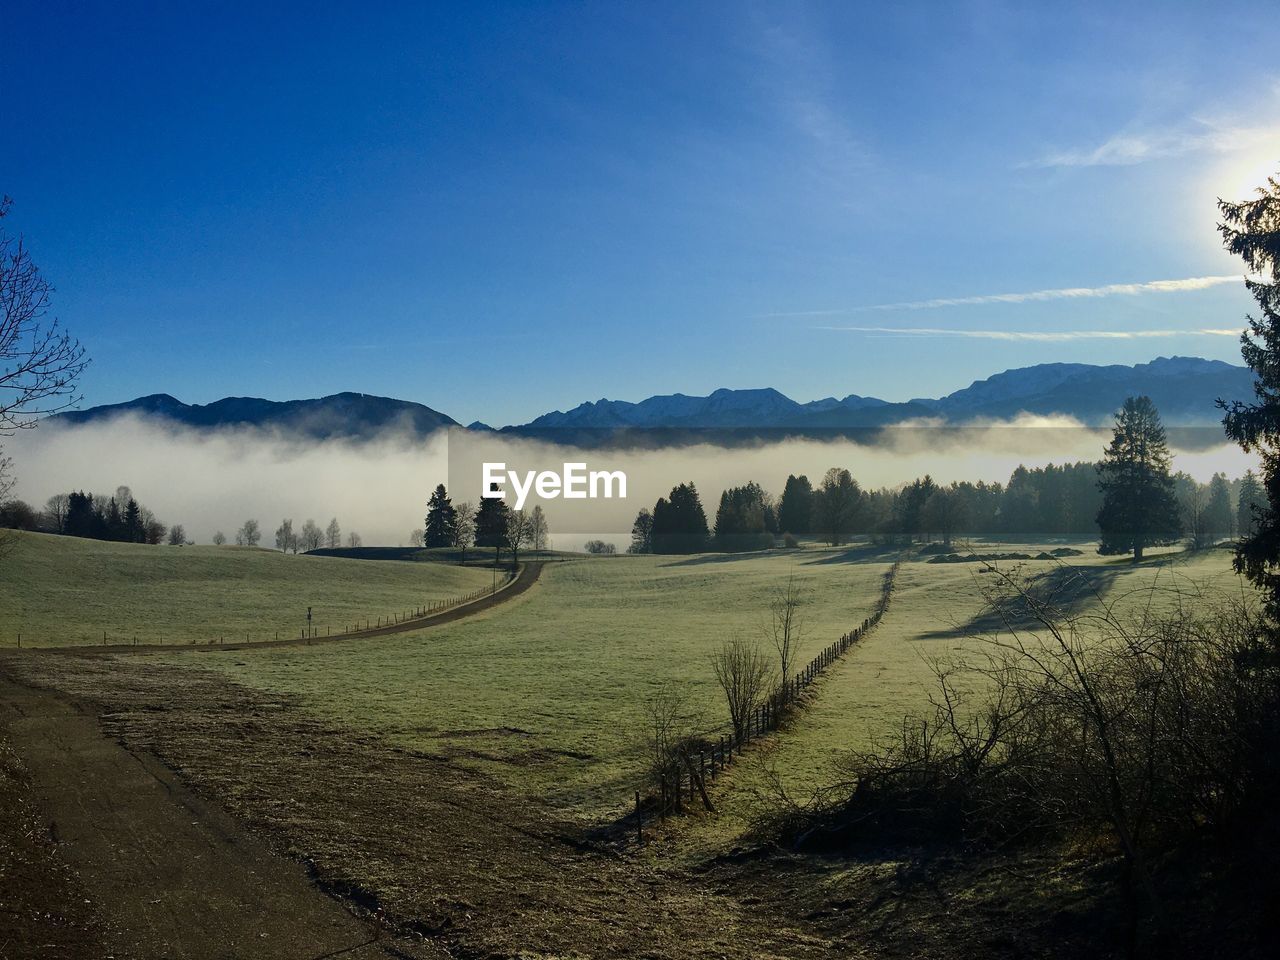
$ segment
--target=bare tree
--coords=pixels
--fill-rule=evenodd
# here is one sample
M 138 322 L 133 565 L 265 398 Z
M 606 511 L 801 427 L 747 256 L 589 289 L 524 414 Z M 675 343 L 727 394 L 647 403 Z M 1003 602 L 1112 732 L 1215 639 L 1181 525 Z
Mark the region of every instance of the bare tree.
M 304 523 L 297 543 L 303 552 L 308 552 L 319 548 L 324 542 L 325 534 L 312 519 L 307 519 Z M 294 551 L 297 552 L 297 546 Z
M 803 628 L 803 620 L 800 609 L 805 601 L 802 589 L 796 584 L 793 572 L 785 584 L 776 587 L 769 603 L 769 618 L 766 628 L 766 635 L 778 654 L 782 681 L 789 682 L 794 672 L 796 654 Z
M 35 425 L 40 418 L 77 403 L 76 381 L 88 362 L 82 345 L 61 330 L 56 320 L 45 323 L 52 289 L 28 254 L 21 237 L 11 237 L 2 226 L 12 202 L 7 196 L 0 198 L 0 436 Z M 14 484 L 11 460 L 5 457 L 0 446 L 0 500 L 7 499 Z M 10 544 L 7 535 L 0 535 L 0 550 Z
M 88 363 L 83 347 L 60 328 L 57 320 L 45 323 L 52 289 L 30 257 L 21 237 L 12 237 L 3 228 L 3 220 L 13 202 L 5 196 L 0 201 L 0 434 L 32 426 L 42 417 L 74 405 L 79 399 L 76 393 L 77 379 Z
M 57 494 L 48 498 L 44 511 L 46 522 L 51 531 L 57 533 L 64 532 L 69 499 L 68 494 Z
M 298 547 L 298 537 L 294 531 L 291 519 L 285 519 L 275 533 L 275 544 L 277 549 L 286 553 L 292 550 L 296 555 Z
M 15 483 L 12 473 L 12 461 L 8 458 L 0 456 L 0 505 L 7 501 Z M 0 556 L 6 555 L 15 544 L 15 539 L 8 529 L 0 529 Z
M 414 548 L 419 548 L 423 547 L 425 534 L 425 529 L 419 528 L 412 531 L 410 535 L 410 546 Z
M 716 677 L 724 694 L 735 737 L 740 740 L 745 736 L 750 716 L 763 700 L 768 688 L 770 673 L 768 661 L 758 645 L 736 637 L 723 643 L 713 655 L 712 662 Z
M 540 505 L 535 505 L 532 510 L 530 518 L 531 522 L 530 540 L 532 549 L 540 553 L 548 547 L 550 534 L 548 522 L 545 513 Z
M 1192 549 L 1203 549 L 1211 545 L 1214 538 L 1211 528 L 1208 511 L 1209 499 L 1207 487 L 1180 473 L 1174 481 L 1182 481 L 1179 499 L 1184 521 L 1184 529 L 1190 535 Z
M 241 546 L 256 547 L 259 543 L 261 539 L 261 532 L 258 522 L 254 519 L 248 519 L 242 526 L 236 534 L 236 543 Z
M 584 543 L 584 548 L 587 553 L 595 555 L 612 555 L 616 553 L 616 548 L 615 544 L 598 539 L 594 539 Z
M 362 546 L 362 537 L 356 532 L 353 531 L 348 534 L 347 542 L 348 548 L 358 548 Z
M 468 500 L 455 505 L 455 535 L 454 546 L 464 550 L 474 542 L 476 509 Z
M 213 535 L 212 541 L 215 546 L 221 546 L 226 545 L 227 539 L 224 533 L 219 530 Z
M 529 515 L 522 510 L 511 510 L 508 516 L 506 535 L 506 542 L 512 552 L 512 558 L 513 568 L 518 562 L 518 555 L 520 548 L 529 542 L 531 533 L 531 520 Z
M 673 780 L 680 770 L 685 746 L 690 738 L 692 716 L 682 688 L 670 683 L 665 683 L 644 703 L 646 746 L 649 757 L 650 771 L 654 778 L 666 781 Z
M 331 519 L 326 529 L 325 535 L 327 546 L 331 549 L 337 548 L 341 546 L 341 529 L 336 517 Z
M 168 544 L 172 546 L 180 546 L 185 544 L 186 540 L 185 530 L 183 524 L 175 524 L 170 527 L 168 534 Z

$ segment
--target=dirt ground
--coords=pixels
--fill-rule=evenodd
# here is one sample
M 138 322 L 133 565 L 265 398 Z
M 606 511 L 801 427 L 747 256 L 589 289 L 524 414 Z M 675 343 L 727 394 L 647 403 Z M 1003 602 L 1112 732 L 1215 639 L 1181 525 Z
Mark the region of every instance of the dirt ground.
M 40 924 L 16 935 L 17 957 L 33 944 L 31 934 L 71 928 L 84 934 L 51 956 L 78 956 L 218 958 L 255 957 L 317 957 L 338 952 L 358 959 L 391 956 L 376 939 L 379 931 L 313 887 L 303 866 L 276 855 L 218 806 L 201 799 L 145 750 L 134 752 L 102 734 L 95 711 L 47 692 L 0 681 L 0 701 L 6 735 L 26 771 L 30 809 L 44 820 L 36 832 L 48 838 L 45 864 L 63 864 L 69 869 L 47 873 L 68 878 L 67 886 L 53 886 L 54 902 L 67 903 L 71 924 Z M 418 950 L 412 956 L 437 956 L 439 952 Z
M 415 754 L 320 724 L 286 700 L 268 698 L 197 671 L 155 667 L 132 657 L 16 657 L 0 665 L 16 682 L 6 693 L 10 734 L 40 770 L 37 798 L 58 824 L 59 850 L 99 895 L 115 956 L 314 956 L 359 944 L 363 927 L 308 883 L 339 896 L 366 919 L 383 912 L 398 948 L 418 957 L 441 951 L 464 957 L 827 957 L 835 944 L 814 929 L 689 873 L 647 865 L 599 845 L 536 801 L 511 796 L 492 780 L 440 758 Z M 104 820 L 125 825 L 122 834 L 98 826 Z M 63 699 L 29 685 L 61 690 Z
M 0 791 L 11 816 L 0 825 L 0 958 L 321 957 L 594 958 L 932 958 L 1110 957 L 1124 955 L 1125 932 L 1114 894 L 1118 859 L 1105 851 L 1061 849 L 994 852 L 863 848 L 798 853 L 751 842 L 715 854 L 690 855 L 679 839 L 687 826 L 669 824 L 663 841 L 640 848 L 614 842 L 446 756 L 421 754 L 323 723 L 286 697 L 249 690 L 196 668 L 162 667 L 134 657 L 25 655 L 0 658 L 0 729 L 14 750 L 0 753 Z M 1194 858 L 1171 873 L 1178 915 L 1195 918 L 1180 956 L 1263 956 L 1269 932 L 1255 930 L 1229 886 Z M 1225 953 L 1215 948 L 1222 928 L 1237 931 Z

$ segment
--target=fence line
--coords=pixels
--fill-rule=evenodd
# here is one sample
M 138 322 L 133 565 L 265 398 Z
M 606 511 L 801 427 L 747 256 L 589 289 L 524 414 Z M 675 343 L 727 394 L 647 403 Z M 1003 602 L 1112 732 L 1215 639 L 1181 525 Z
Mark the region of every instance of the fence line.
M 720 734 L 716 739 L 700 736 L 689 738 L 677 751 L 666 771 L 656 775 L 634 794 L 636 839 L 643 839 L 644 819 L 682 813 L 686 805 L 701 799 L 706 809 L 714 809 L 707 791 L 707 780 L 713 780 L 733 762 L 751 742 L 776 729 L 822 673 L 839 659 L 880 623 L 888 609 L 900 563 L 899 559 L 883 574 L 880 593 L 872 612 L 860 625 L 827 646 L 791 678 L 787 678 L 764 700 L 748 714 L 742 731 Z
M 518 579 L 518 569 L 505 571 L 502 580 L 493 586 L 479 589 L 466 594 L 426 603 L 382 616 L 361 618 L 350 624 L 345 624 L 336 632 L 330 624 L 324 625 L 322 634 L 320 625 L 314 624 L 300 628 L 299 640 L 320 639 L 345 636 L 354 637 L 389 626 L 420 620 L 426 621 L 446 611 L 495 595 Z M 125 633 L 116 638 L 109 638 L 109 631 L 103 630 L 101 643 L 64 645 L 47 649 L 70 649 L 76 646 L 128 647 L 169 646 L 179 645 L 184 641 L 160 639 L 140 642 L 136 635 Z M 226 643 L 226 633 L 205 640 L 187 639 L 186 645 L 216 646 Z M 231 638 L 232 643 L 260 643 L 281 641 L 279 630 L 273 632 L 273 637 L 262 640 L 251 640 L 247 631 L 242 640 L 238 635 Z M 17 634 L 17 648 L 29 647 L 37 649 L 29 632 L 25 636 L 20 630 Z

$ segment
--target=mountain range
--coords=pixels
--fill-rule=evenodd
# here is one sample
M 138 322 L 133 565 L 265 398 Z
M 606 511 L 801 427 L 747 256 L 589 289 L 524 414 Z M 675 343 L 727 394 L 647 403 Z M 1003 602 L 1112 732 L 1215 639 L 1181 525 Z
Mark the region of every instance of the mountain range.
M 1251 398 L 1254 377 L 1249 369 L 1220 361 L 1174 356 L 1132 366 L 1052 363 L 1004 371 L 943 397 L 894 402 L 853 394 L 797 403 L 775 389 L 719 389 L 707 396 L 659 395 L 637 402 L 604 399 L 544 414 L 524 424 L 501 428 L 501 432 L 578 443 L 599 443 L 632 433 L 652 432 L 660 443 L 685 430 L 734 437 L 841 432 L 873 429 L 924 418 L 952 425 L 1013 418 L 1019 414 L 1065 415 L 1091 426 L 1105 425 L 1128 395 L 1149 395 L 1170 427 L 1195 427 L 1219 424 L 1221 416 L 1215 401 Z M 205 405 L 188 405 L 167 394 L 150 395 L 133 401 L 63 413 L 57 419 L 70 424 L 95 422 L 128 413 L 197 429 L 252 426 L 315 439 L 366 440 L 392 429 L 420 436 L 460 424 L 445 414 L 417 403 L 356 393 L 342 393 L 313 400 L 273 401 L 254 398 L 227 398 Z M 493 429 L 476 421 L 466 429 L 487 431 Z

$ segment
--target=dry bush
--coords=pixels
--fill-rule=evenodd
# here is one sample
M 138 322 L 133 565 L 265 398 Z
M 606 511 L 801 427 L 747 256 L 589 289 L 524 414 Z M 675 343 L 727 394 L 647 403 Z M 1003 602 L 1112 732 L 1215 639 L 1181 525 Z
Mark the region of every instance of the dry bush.
M 1254 602 L 1206 597 L 1184 584 L 1155 590 L 1134 614 L 1123 614 L 1098 595 L 1085 613 L 1073 614 L 1036 590 L 1037 583 L 997 570 L 989 601 L 1004 623 L 975 661 L 935 664 L 936 688 L 926 715 L 906 718 L 896 736 L 872 750 L 854 753 L 842 763 L 843 781 L 831 788 L 817 810 L 788 813 L 792 835 L 894 836 L 914 842 L 965 838 L 998 843 L 1051 838 L 1105 838 L 1124 854 L 1126 888 L 1140 894 L 1153 916 L 1160 912 L 1149 858 L 1195 837 L 1226 843 L 1260 825 L 1276 780 L 1274 755 L 1280 716 L 1280 670 L 1273 636 Z
M 724 694 L 735 739 L 740 742 L 744 739 L 750 717 L 764 700 L 771 688 L 771 673 L 769 661 L 759 645 L 739 638 L 733 638 L 723 643 L 713 655 L 712 662 L 717 680 Z
M 646 742 L 651 778 L 654 782 L 674 782 L 684 763 L 684 758 L 692 737 L 693 717 L 685 693 L 676 685 L 668 683 L 660 687 L 644 705 Z

